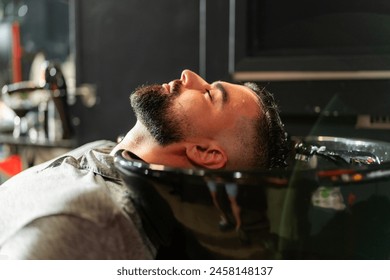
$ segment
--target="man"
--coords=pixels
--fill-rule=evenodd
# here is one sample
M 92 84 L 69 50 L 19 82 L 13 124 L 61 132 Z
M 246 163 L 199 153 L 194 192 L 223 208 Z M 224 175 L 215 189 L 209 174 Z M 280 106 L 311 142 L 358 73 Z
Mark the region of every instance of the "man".
M 258 167 L 268 168 L 282 165 L 284 161 L 285 134 L 273 100 L 270 94 L 257 88 L 254 84 L 240 85 L 223 82 L 208 83 L 192 71 L 184 70 L 180 79 L 161 85 L 141 86 L 131 96 L 131 103 L 138 121 L 118 145 L 107 141 L 91 143 L 49 162 L 33 167 L 10 179 L 0 187 L 0 258 L 21 259 L 147 259 L 154 258 L 158 249 L 152 244 L 144 233 L 138 216 L 127 194 L 128 190 L 124 185 L 113 164 L 113 154 L 120 149 L 130 150 L 134 156 L 148 162 L 180 167 L 198 167 L 214 169 L 232 169 Z
M 283 129 L 274 100 L 270 94 L 264 90 L 260 90 L 255 84 L 239 85 L 223 82 L 208 83 L 195 73 L 188 70 L 183 70 L 181 79 L 172 81 L 168 84 L 149 86 L 141 88 L 131 96 L 131 101 L 138 120 L 135 126 L 113 152 L 121 148 L 129 150 L 147 162 L 158 163 L 181 167 L 191 167 L 195 166 L 212 169 L 226 168 L 231 169 L 255 167 L 273 167 L 281 164 L 279 154 L 285 142 L 285 138 Z

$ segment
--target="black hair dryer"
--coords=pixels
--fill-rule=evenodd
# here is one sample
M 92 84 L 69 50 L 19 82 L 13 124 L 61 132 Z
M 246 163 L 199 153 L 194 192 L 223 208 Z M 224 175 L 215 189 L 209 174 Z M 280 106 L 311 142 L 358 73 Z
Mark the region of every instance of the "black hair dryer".
M 34 142 L 48 142 L 53 143 L 63 140 L 73 138 L 73 130 L 70 119 L 67 87 L 65 79 L 60 67 L 53 62 L 46 61 L 42 71 L 42 78 L 40 82 L 28 81 L 24 81 L 6 85 L 2 89 L 1 96 L 7 106 L 14 110 L 17 116 L 15 118 L 19 122 L 15 122 L 14 137 L 18 138 L 20 136 L 28 137 Z M 37 112 L 37 117 L 35 123 L 32 127 L 26 124 L 22 127 L 17 127 L 16 123 L 21 122 L 29 112 Z
M 52 104 L 49 100 L 47 111 L 47 136 L 50 140 L 63 139 L 69 139 L 73 136 L 73 132 L 70 120 L 69 108 L 67 100 L 68 96 L 66 82 L 63 74 L 59 66 L 52 62 L 48 62 L 45 71 L 45 82 L 44 89 L 46 89 L 50 92 Z M 55 126 L 58 125 L 56 121 L 57 117 L 60 121 L 61 126 L 59 129 Z M 61 135 L 56 135 L 59 133 Z

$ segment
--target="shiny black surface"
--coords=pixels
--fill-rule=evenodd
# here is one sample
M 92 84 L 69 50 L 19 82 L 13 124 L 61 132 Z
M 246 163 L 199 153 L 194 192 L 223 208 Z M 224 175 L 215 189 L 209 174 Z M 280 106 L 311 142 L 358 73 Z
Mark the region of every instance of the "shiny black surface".
M 237 171 L 172 168 L 131 159 L 127 151 L 119 151 L 115 156 L 115 164 L 129 187 L 129 193 L 139 211 L 147 233 L 153 243 L 161 248 L 163 258 L 185 258 L 270 259 L 388 259 L 390 251 L 390 223 L 387 218 L 390 213 L 390 164 L 389 160 L 390 144 L 384 142 L 330 137 L 310 137 L 302 140 L 296 140 L 288 168 L 281 170 L 241 170 Z

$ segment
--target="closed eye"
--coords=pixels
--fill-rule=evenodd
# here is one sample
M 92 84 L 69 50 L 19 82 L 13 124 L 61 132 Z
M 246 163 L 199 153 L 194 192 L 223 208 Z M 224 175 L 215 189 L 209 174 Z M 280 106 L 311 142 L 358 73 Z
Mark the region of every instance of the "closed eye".
M 206 92 L 211 100 L 213 100 L 213 98 L 211 94 L 210 90 L 206 90 Z

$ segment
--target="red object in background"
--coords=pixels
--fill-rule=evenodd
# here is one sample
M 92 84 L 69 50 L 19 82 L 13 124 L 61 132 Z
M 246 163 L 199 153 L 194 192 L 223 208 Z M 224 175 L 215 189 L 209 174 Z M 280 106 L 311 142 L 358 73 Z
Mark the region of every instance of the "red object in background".
M 22 81 L 22 70 L 21 59 L 22 55 L 20 37 L 20 26 L 18 22 L 14 22 L 12 25 L 12 71 L 13 83 Z
M 13 176 L 17 174 L 22 171 L 22 162 L 20 157 L 16 155 L 12 155 L 0 162 L 0 172 L 6 173 L 4 174 L 8 176 Z
M 348 205 L 351 206 L 354 204 L 357 198 L 355 194 L 351 193 L 349 193 L 348 196 Z

